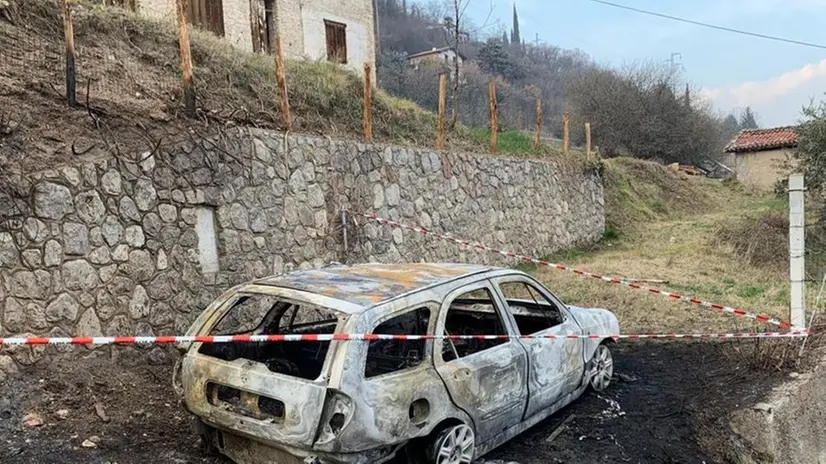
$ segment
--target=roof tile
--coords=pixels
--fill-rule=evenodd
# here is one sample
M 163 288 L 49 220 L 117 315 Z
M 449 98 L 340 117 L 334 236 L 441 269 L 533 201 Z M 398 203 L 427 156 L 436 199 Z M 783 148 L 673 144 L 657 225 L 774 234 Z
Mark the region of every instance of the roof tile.
M 729 153 L 753 152 L 785 148 L 793 148 L 797 146 L 798 135 L 795 127 L 790 126 L 766 129 L 744 129 L 725 147 L 724 152 Z

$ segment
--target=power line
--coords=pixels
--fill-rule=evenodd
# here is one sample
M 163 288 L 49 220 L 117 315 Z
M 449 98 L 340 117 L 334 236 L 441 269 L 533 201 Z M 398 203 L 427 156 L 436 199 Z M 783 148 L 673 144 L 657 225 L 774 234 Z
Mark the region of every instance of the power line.
M 654 12 L 640 9 L 603 0 L 587 0 L 592 2 L 627 10 L 643 14 L 659 17 L 709 28 L 733 33 L 755 37 L 782 42 L 805 46 L 820 49 L 826 49 L 826 45 L 819 44 L 801 41 L 751 32 L 720 26 L 682 18 Z

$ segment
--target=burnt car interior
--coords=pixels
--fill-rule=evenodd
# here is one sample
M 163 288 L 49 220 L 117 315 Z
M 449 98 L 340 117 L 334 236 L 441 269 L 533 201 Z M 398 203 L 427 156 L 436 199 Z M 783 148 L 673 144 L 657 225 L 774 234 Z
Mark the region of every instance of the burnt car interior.
M 445 335 L 508 335 L 501 319 L 495 308 L 492 296 L 487 289 L 480 289 L 462 295 L 452 301 L 447 314 L 445 324 Z M 508 339 L 470 339 L 446 340 L 442 345 L 442 357 L 446 362 L 488 349 L 508 341 Z
M 546 298 L 532 286 L 523 282 L 506 282 L 499 285 L 499 289 L 505 297 L 509 310 L 514 318 L 520 333 L 524 335 L 534 334 L 562 324 L 565 320 L 563 315 L 557 306 Z
M 449 308 L 445 324 L 445 335 L 506 335 L 507 333 L 500 317 L 496 311 L 492 296 L 488 290 L 480 289 L 462 295 L 454 300 Z M 564 316 L 557 307 L 528 285 L 520 282 L 502 284 L 500 288 L 506 297 L 507 304 L 521 334 L 534 334 L 548 329 L 564 322 Z M 491 348 L 507 341 L 506 339 L 490 340 L 447 340 L 443 345 L 443 360 L 448 361 Z
M 365 378 L 373 377 L 415 367 L 421 364 L 425 356 L 426 340 L 377 340 L 369 342 L 365 368 Z M 378 325 L 372 333 L 386 335 L 427 335 L 430 321 L 430 308 L 423 307 L 394 317 Z
M 339 321 L 331 311 L 309 304 L 290 301 L 271 295 L 261 294 L 246 294 L 238 298 L 212 331 L 210 335 L 282 335 L 305 334 L 330 334 L 334 333 Z M 228 361 L 243 359 L 263 363 L 270 371 L 310 380 L 317 379 L 321 374 L 330 343 L 326 341 L 293 341 L 280 343 L 258 342 L 222 344 L 202 344 L 199 353 Z

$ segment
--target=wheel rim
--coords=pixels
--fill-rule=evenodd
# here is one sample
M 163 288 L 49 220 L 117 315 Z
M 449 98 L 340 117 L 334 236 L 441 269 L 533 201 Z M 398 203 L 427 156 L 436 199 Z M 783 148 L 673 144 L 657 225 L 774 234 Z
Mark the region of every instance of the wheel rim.
M 606 389 L 610 383 L 613 373 L 613 359 L 610 351 L 606 345 L 600 345 L 597 349 L 592 362 L 591 383 L 592 387 L 597 391 L 601 391 Z
M 472 430 L 467 424 L 462 424 L 451 428 L 442 438 L 437 449 L 436 464 L 469 464 L 473 458 L 475 443 L 475 438 Z

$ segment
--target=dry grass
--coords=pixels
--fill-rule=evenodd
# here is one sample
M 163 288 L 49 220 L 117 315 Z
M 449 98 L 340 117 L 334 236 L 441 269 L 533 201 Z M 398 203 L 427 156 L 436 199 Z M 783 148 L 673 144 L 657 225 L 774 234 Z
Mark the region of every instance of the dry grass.
M 105 156 L 115 143 L 119 152 L 142 152 L 162 138 L 166 145 L 187 140 L 193 128 L 203 131 L 210 126 L 221 128 L 236 125 L 281 129 L 280 106 L 275 84 L 274 61 L 271 56 L 241 52 L 216 36 L 193 29 L 192 50 L 200 118 L 197 122 L 182 117 L 180 74 L 176 30 L 172 23 L 149 20 L 123 10 L 95 5 L 79 0 L 75 16 L 75 32 L 78 55 L 78 100 L 85 105 L 87 98 L 93 110 L 66 108 L 63 96 L 63 34 L 59 3 L 48 0 L 10 0 L 15 26 L 0 20 L 0 50 L 16 50 L 20 53 L 0 63 L 0 86 L 9 90 L 0 92 L 0 108 L 15 108 L 15 132 L 0 138 L 0 158 L 7 168 L 39 169 L 77 162 L 79 157 L 70 150 L 73 144 L 88 157 Z M 358 139 L 362 130 L 362 80 L 328 62 L 287 61 L 286 76 L 295 132 Z M 436 116 L 412 103 L 378 91 L 374 95 L 374 137 L 378 141 L 429 148 L 435 143 Z M 488 143 L 461 126 L 448 136 L 448 150 L 487 153 Z M 523 144 L 502 145 L 501 154 L 533 157 Z M 540 155 L 571 164 L 547 146 Z
M 706 183 L 701 187 L 697 184 L 698 179 L 683 173 L 670 170 L 662 165 L 632 158 L 623 157 L 607 160 L 604 178 L 605 192 L 606 223 L 608 228 L 630 232 L 636 229 L 639 224 L 655 220 L 666 219 L 685 213 L 691 213 L 715 208 L 730 195 L 728 190 L 715 183 Z
M 746 217 L 722 224 L 717 233 L 720 242 L 729 246 L 734 254 L 741 257 L 750 265 L 773 267 L 787 262 L 789 250 L 788 234 L 789 228 L 789 220 L 787 215 L 779 211 L 768 211 L 758 215 Z
M 608 218 L 621 227 L 616 234 L 619 238 L 607 239 L 593 249 L 569 251 L 548 259 L 607 275 L 629 278 L 666 280 L 669 284 L 643 284 L 758 313 L 762 313 L 788 320 L 789 288 L 786 267 L 754 266 L 742 253 L 720 243 L 718 234 L 721 227 L 742 211 L 779 213 L 786 206 L 775 197 L 752 193 L 735 184 L 699 178 L 685 178 L 656 165 L 636 160 L 616 159 L 607 163 L 606 204 Z M 551 270 L 538 270 L 536 275 L 568 303 L 607 308 L 618 314 L 623 333 L 774 331 L 774 327 L 639 291 Z

